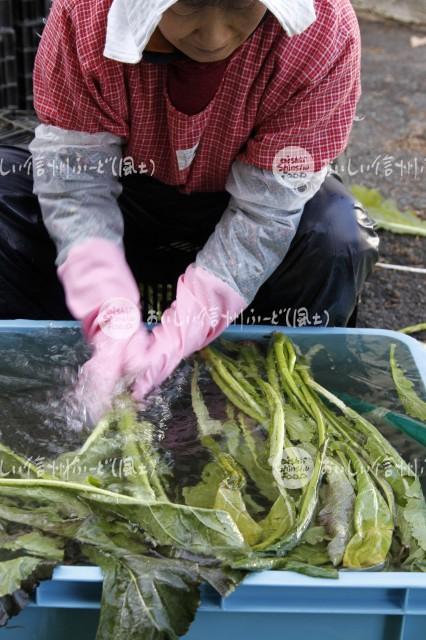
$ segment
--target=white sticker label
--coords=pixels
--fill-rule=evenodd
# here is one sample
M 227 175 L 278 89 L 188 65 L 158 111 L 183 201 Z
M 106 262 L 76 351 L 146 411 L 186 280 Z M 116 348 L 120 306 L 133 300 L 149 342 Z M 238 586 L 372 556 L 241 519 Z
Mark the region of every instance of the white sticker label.
M 276 180 L 284 186 L 303 194 L 309 190 L 309 180 L 314 170 L 314 160 L 310 153 L 304 148 L 293 146 L 289 146 L 278 151 L 273 160 L 273 164 L 272 168 Z
M 98 316 L 98 321 L 103 333 L 109 337 L 118 340 L 127 340 L 136 332 L 141 323 L 140 310 L 134 302 L 126 298 L 109 298 L 100 308 Z
M 298 489 L 307 485 L 312 475 L 314 467 L 314 462 L 311 455 L 306 450 L 301 447 L 287 447 L 283 449 L 283 455 L 281 469 L 284 487 L 291 489 Z
M 193 147 L 188 149 L 178 150 L 176 152 L 179 170 L 183 170 L 189 167 L 193 161 L 199 142 Z

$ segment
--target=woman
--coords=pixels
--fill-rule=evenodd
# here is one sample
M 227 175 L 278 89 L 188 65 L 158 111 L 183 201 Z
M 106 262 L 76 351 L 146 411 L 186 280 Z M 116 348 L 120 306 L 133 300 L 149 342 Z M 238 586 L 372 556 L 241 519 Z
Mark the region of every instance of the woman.
M 21 259 L 20 279 L 42 272 L 49 287 L 39 286 L 37 314 L 67 318 L 61 287 L 65 290 L 66 308 L 81 322 L 85 338 L 94 346 L 94 355 L 84 368 L 84 381 L 102 397 L 97 414 L 106 408 L 118 381 L 131 381 L 134 396 L 140 400 L 171 373 L 181 360 L 212 341 L 242 312 L 242 322 L 283 324 L 283 316 L 300 324 L 344 326 L 353 322 L 359 291 L 377 259 L 378 239 L 366 214 L 331 171 L 330 164 L 346 147 L 360 93 L 360 38 L 357 20 L 349 0 L 97 0 L 55 0 L 39 47 L 34 70 L 34 104 L 40 123 L 30 146 L 33 162 L 33 177 L 21 178 L 20 193 L 35 190 L 31 205 L 38 222 L 37 251 Z M 155 280 L 173 284 L 176 298 L 150 335 L 141 322 L 138 283 Z M 14 312 L 22 317 L 33 309 L 23 296 Z M 9 299 L 8 282 L 3 283 L 3 298 Z M 2 216 L 11 215 L 3 197 Z M 56 255 L 52 260 L 52 240 Z

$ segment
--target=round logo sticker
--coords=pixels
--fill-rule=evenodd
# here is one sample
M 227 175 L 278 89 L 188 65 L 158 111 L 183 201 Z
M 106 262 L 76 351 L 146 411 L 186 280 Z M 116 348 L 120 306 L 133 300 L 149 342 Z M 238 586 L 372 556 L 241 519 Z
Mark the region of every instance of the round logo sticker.
M 284 186 L 303 193 L 307 192 L 309 188 L 308 179 L 309 181 L 309 174 L 314 172 L 315 165 L 314 160 L 310 153 L 306 149 L 296 146 L 289 146 L 278 151 L 274 158 L 272 167 L 275 178 L 279 182 Z
M 125 298 L 112 298 L 102 305 L 98 316 L 99 324 L 103 333 L 114 339 L 121 340 L 127 339 L 134 334 L 140 325 L 141 320 L 139 307 L 131 301 Z
M 288 447 L 283 449 L 283 457 L 281 467 L 281 471 L 283 480 L 283 484 L 286 488 L 293 489 L 298 489 L 304 487 L 309 481 L 312 475 L 314 464 L 312 457 L 306 450 L 300 447 Z

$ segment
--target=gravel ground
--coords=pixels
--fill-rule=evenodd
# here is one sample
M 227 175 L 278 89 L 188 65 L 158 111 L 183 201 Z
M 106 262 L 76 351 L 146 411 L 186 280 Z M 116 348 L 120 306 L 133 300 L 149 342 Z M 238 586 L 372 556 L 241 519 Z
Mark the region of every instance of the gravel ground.
M 378 189 L 385 197 L 394 199 L 401 209 L 410 208 L 426 219 L 426 93 L 424 89 L 424 71 L 426 67 L 426 46 L 411 47 L 411 36 L 425 36 L 414 28 L 397 24 L 360 21 L 362 41 L 362 83 L 363 91 L 357 111 L 357 120 L 354 124 L 349 145 L 343 157 L 339 159 L 338 170 L 347 185 L 356 183 Z M 357 323 L 363 327 L 378 327 L 396 329 L 426 321 L 426 275 L 386 270 L 377 267 L 364 288 Z M 380 262 L 426 268 L 426 238 L 381 232 Z
M 421 274 L 393 271 L 376 267 L 371 277 L 366 283 L 362 294 L 358 317 L 358 327 L 378 327 L 397 330 L 409 325 L 413 325 L 426 321 L 426 275 Z M 381 254 L 380 261 L 389 263 L 416 266 L 425 266 L 426 248 L 426 238 L 422 238 L 410 236 L 396 236 L 387 232 L 381 232 Z M 426 331 L 423 335 L 417 334 L 415 336 L 426 340 Z
M 384 196 L 393 198 L 402 209 L 410 208 L 426 219 L 426 93 L 424 89 L 424 71 L 426 67 L 426 46 L 411 47 L 411 37 L 425 35 L 415 28 L 394 23 L 383 23 L 360 20 L 362 43 L 362 79 L 363 93 L 359 103 L 350 142 L 345 154 L 338 159 L 336 168 L 347 185 L 358 183 L 379 189 Z M 426 321 L 426 275 L 386 270 L 376 268 L 363 290 L 357 324 L 362 327 L 379 327 L 397 330 L 405 326 Z M 381 262 L 426 267 L 426 238 L 396 235 L 381 231 Z M 21 129 L 12 133 L 6 141 L 4 134 L 5 123 L 0 119 L 0 141 L 25 147 L 32 137 L 31 130 L 37 123 L 36 119 L 21 115 L 13 119 Z

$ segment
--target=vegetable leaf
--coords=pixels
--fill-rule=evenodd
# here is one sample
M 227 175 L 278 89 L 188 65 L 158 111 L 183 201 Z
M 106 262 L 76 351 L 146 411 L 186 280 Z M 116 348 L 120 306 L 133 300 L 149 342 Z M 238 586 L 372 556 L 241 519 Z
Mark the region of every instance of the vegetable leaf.
M 85 550 L 91 560 L 100 566 L 104 575 L 100 620 L 96 640 L 141 640 L 162 640 L 166 638 L 173 640 L 186 633 L 195 615 L 200 600 L 198 584 L 199 578 L 195 565 L 181 561 L 132 555 L 114 556 L 95 549 Z
M 390 348 L 390 359 L 392 376 L 396 387 L 399 398 L 406 412 L 411 416 L 426 422 L 426 402 L 419 397 L 414 390 L 414 385 L 404 374 L 401 369 L 397 364 L 395 357 L 395 349 L 396 345 L 392 344 Z
M 45 562 L 39 558 L 27 556 L 20 556 L 13 559 L 2 561 L 0 564 L 0 597 L 1 597 L 11 594 L 20 587 L 22 582 L 33 574 L 39 565 Z
M 319 514 L 319 520 L 332 538 L 328 545 L 328 552 L 333 565 L 337 566 L 341 563 L 346 546 L 352 535 L 352 521 L 355 498 L 355 493 L 350 482 L 347 478 L 343 467 L 332 458 L 326 458 L 326 471 L 327 483 L 324 494 L 323 506 Z
M 417 216 L 414 211 L 407 211 L 403 212 L 399 211 L 394 201 L 383 197 L 379 191 L 360 185 L 352 185 L 351 190 L 354 195 L 368 211 L 369 215 L 374 219 L 378 227 L 399 234 L 410 234 L 426 236 L 426 223 Z

